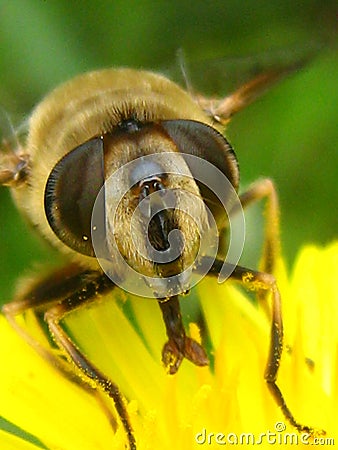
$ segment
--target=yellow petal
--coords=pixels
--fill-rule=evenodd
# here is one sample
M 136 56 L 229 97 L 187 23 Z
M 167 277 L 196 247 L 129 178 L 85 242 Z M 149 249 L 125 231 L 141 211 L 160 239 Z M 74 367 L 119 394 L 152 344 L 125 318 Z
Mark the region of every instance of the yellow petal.
M 199 368 L 184 360 L 176 376 L 168 376 L 161 364 L 161 350 L 166 338 L 160 312 L 156 302 L 148 299 L 132 298 L 126 301 L 119 298 L 107 298 L 90 308 L 79 311 L 67 319 L 67 327 L 75 340 L 95 364 L 115 382 L 130 401 L 128 408 L 138 444 L 138 450 L 158 448 L 162 450 L 208 448 L 254 439 L 265 433 L 261 448 L 267 448 L 267 433 L 274 433 L 280 444 L 284 444 L 284 427 L 298 442 L 297 448 L 308 448 L 285 419 L 269 392 L 264 379 L 264 372 L 269 345 L 270 323 L 263 311 L 252 303 L 246 294 L 229 282 L 219 286 L 214 279 L 204 279 L 193 296 L 185 298 L 181 302 L 200 302 L 204 322 L 209 334 L 207 344 L 212 366 Z M 336 420 L 338 416 L 338 351 L 338 304 L 336 284 L 338 277 L 338 243 L 324 249 L 308 246 L 300 254 L 290 281 L 281 262 L 277 278 L 282 294 L 285 325 L 285 340 L 292 350 L 284 352 L 278 377 L 278 383 L 292 412 L 301 423 L 327 430 L 327 436 L 322 439 L 338 439 Z M 95 399 L 81 388 L 64 378 L 13 332 L 4 319 L 0 316 L 0 339 L 5 344 L 0 347 L 0 361 L 6 361 L 0 375 L 1 412 L 4 417 L 36 437 L 49 448 L 61 450 L 125 448 L 125 436 L 120 426 L 115 435 L 106 416 Z M 195 338 L 199 339 L 199 329 L 191 324 L 190 331 Z M 0 449 L 5 448 L 2 439 L 0 434 Z M 289 443 L 282 448 L 296 448 Z M 34 320 L 26 324 L 34 328 Z

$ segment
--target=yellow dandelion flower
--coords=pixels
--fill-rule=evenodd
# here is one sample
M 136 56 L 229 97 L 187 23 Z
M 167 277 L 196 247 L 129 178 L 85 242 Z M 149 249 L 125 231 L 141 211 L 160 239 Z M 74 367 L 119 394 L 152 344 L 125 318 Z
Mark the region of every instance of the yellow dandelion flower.
M 219 285 L 212 279 L 204 278 L 193 295 L 185 298 L 181 302 L 199 301 L 208 338 L 206 343 L 211 361 L 210 366 L 200 368 L 185 360 L 175 376 L 167 375 L 160 363 L 161 349 L 166 338 L 157 302 L 137 298 L 103 302 L 67 317 L 66 325 L 72 336 L 93 362 L 117 384 L 128 400 L 128 410 L 135 433 L 138 449 L 176 449 L 218 448 L 222 445 L 260 445 L 262 449 L 277 445 L 287 448 L 308 448 L 308 444 L 331 445 L 338 442 L 337 418 L 338 414 L 338 299 L 336 285 L 338 277 L 338 242 L 323 249 L 312 246 L 305 247 L 298 257 L 292 276 L 288 279 L 282 265 L 277 276 L 282 295 L 285 331 L 285 348 L 278 377 L 278 383 L 292 412 L 301 423 L 324 429 L 327 435 L 309 439 L 298 434 L 287 422 L 269 392 L 263 378 L 269 344 L 270 325 L 265 313 L 248 299 L 246 294 L 230 282 Z M 94 396 L 63 376 L 39 355 L 11 329 L 4 318 L 0 316 L 0 359 L 2 363 L 0 378 L 1 414 L 6 421 L 37 438 L 38 442 L 27 442 L 27 436 L 19 437 L 9 431 L 0 430 L 0 448 L 4 450 L 29 450 L 43 448 L 54 450 L 103 450 L 125 448 L 126 440 L 122 426 L 115 433 L 107 415 Z M 196 325 L 190 324 L 190 334 L 198 340 L 199 330 Z M 25 325 L 34 329 L 32 322 Z

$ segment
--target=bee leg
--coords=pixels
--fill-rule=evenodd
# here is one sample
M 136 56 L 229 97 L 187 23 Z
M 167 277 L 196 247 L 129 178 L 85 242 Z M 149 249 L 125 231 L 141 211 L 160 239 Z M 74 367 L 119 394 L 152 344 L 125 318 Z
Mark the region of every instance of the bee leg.
M 247 191 L 240 195 L 240 201 L 243 208 L 245 208 L 258 201 L 265 198 L 267 199 L 265 219 L 266 223 L 265 228 L 264 245 L 260 268 L 263 273 L 275 273 L 276 263 L 281 253 L 280 239 L 279 218 L 280 213 L 279 208 L 278 196 L 273 182 L 269 179 L 263 179 L 254 183 Z M 266 300 L 266 291 L 260 291 L 256 294 L 260 298 L 261 304 L 269 318 L 270 316 L 270 312 Z M 311 371 L 315 363 L 308 358 L 306 359 L 306 363 Z M 293 350 L 289 347 L 288 347 L 289 351 Z
M 91 301 L 93 297 L 97 296 L 107 291 L 108 285 L 110 285 L 109 289 L 111 289 L 111 281 L 107 279 L 104 275 L 100 275 L 95 281 L 92 281 L 80 290 L 48 309 L 45 314 L 45 319 L 52 335 L 58 346 L 66 352 L 70 359 L 78 368 L 90 383 L 100 387 L 114 402 L 115 407 L 126 433 L 128 439 L 130 450 L 136 450 L 136 442 L 125 405 L 124 401 L 117 385 L 108 378 L 96 367 L 88 359 L 73 342 L 60 325 L 60 321 L 68 314 L 80 307 L 84 305 L 87 301 Z
M 79 289 L 83 284 L 85 279 L 98 276 L 96 272 L 85 272 L 76 264 L 71 264 L 55 270 L 51 273 L 42 277 L 36 277 L 28 283 L 24 291 L 20 292 L 10 303 L 3 305 L 2 312 L 15 331 L 44 358 L 57 368 L 63 371 L 63 367 L 58 367 L 61 363 L 59 358 L 51 349 L 44 346 L 33 337 L 29 333 L 24 327 L 17 322 L 16 317 L 30 311 L 35 315 L 37 324 L 43 330 L 43 334 L 46 334 L 46 330 L 42 328 L 41 319 L 41 314 L 53 303 Z
M 264 234 L 264 246 L 262 260 L 260 268 L 262 272 L 269 273 L 274 273 L 276 262 L 281 252 L 280 245 L 279 207 L 278 196 L 273 182 L 269 179 L 262 179 L 253 184 L 247 191 L 240 195 L 240 201 L 243 208 L 262 199 L 267 199 L 265 213 L 265 220 L 266 222 Z
M 169 373 L 172 374 L 176 373 L 184 357 L 199 366 L 207 365 L 209 361 L 205 351 L 201 345 L 191 338 L 186 335 L 181 316 L 179 301 L 177 296 L 173 296 L 168 300 L 159 300 L 159 305 L 161 309 L 166 328 L 167 335 L 169 340 L 167 342 L 164 346 L 162 352 L 162 360 Z
M 225 263 L 217 259 L 210 270 L 209 275 L 217 276 L 221 271 L 223 264 L 228 265 L 229 269 L 228 273 L 232 272 L 229 278 L 240 282 L 244 287 L 257 293 L 265 291 L 271 294 L 271 324 L 270 347 L 264 377 L 271 393 L 278 406 L 279 406 L 288 422 L 300 432 L 305 432 L 318 435 L 325 433 L 321 430 L 315 430 L 314 428 L 298 423 L 286 403 L 283 395 L 277 384 L 277 379 L 283 347 L 283 325 L 280 293 L 275 279 L 273 275 L 267 273 L 256 271 L 246 268 Z
M 136 450 L 136 445 L 134 435 L 122 397 L 117 386 L 103 374 L 82 354 L 62 328 L 59 322 L 68 314 L 75 310 L 96 300 L 98 296 L 111 291 L 114 287 L 111 281 L 102 273 L 93 271 L 84 271 L 74 264 L 54 272 L 49 276 L 35 282 L 31 288 L 11 303 L 4 305 L 2 311 L 15 330 L 45 358 L 70 379 L 74 378 L 83 387 L 98 397 L 99 402 L 104 406 L 103 401 L 96 392 L 100 387 L 114 402 L 116 410 L 126 432 L 131 450 Z M 35 311 L 44 312 L 44 319 L 47 323 L 52 336 L 55 342 L 61 350 L 66 352 L 69 359 L 78 367 L 81 374 L 77 377 L 72 374 L 66 362 L 36 341 L 33 337 L 16 322 L 15 317 L 31 309 Z M 114 430 L 115 419 L 111 415 L 107 414 Z
M 276 263 L 281 252 L 280 244 L 279 207 L 278 196 L 272 180 L 268 179 L 263 179 L 256 182 L 245 192 L 240 195 L 240 205 L 245 208 L 263 199 L 267 199 L 265 210 L 265 216 L 264 243 L 260 266 L 260 270 L 265 273 L 274 273 L 276 267 Z M 262 290 L 257 293 L 257 294 L 266 313 L 269 318 L 271 313 L 266 300 L 267 292 Z M 236 207 L 230 211 L 230 214 L 236 214 Z

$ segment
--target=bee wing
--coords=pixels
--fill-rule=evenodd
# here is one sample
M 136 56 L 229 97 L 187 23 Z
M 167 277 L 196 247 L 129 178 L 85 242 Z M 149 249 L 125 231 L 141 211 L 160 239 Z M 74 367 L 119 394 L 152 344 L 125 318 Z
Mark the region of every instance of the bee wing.
M 242 57 L 219 58 L 201 62 L 189 62 L 186 57 L 179 53 L 179 69 L 174 76 L 180 84 L 184 84 L 205 112 L 214 120 L 225 125 L 232 116 L 262 95 L 276 83 L 287 76 L 300 70 L 315 58 L 324 46 L 321 42 L 310 43 L 304 47 L 299 47 L 291 49 L 281 49 L 264 53 Z
M 20 142 L 20 136 L 26 132 L 26 123 L 17 130 L 15 130 L 7 112 L 2 108 L 0 108 L 0 185 L 11 185 L 22 179 L 28 163 L 28 155 L 25 154 Z

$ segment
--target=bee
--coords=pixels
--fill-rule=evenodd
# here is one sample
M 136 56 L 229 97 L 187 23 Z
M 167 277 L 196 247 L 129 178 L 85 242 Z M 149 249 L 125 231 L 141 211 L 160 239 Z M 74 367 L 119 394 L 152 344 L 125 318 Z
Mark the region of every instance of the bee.
M 182 88 L 161 74 L 124 68 L 99 70 L 78 76 L 53 90 L 32 112 L 24 144 L 9 148 L 4 142 L 0 156 L 0 183 L 9 187 L 17 207 L 40 234 L 65 256 L 66 264 L 47 275 L 37 275 L 15 299 L 3 306 L 2 312 L 15 329 L 34 345 L 29 335 L 21 329 L 16 320 L 17 316 L 29 310 L 42 312 L 51 336 L 82 374 L 81 383 L 93 384 L 111 398 L 126 434 L 130 449 L 136 449 L 136 441 L 121 392 L 116 384 L 97 368 L 75 344 L 62 326 L 63 319 L 73 311 L 95 302 L 102 296 L 124 287 L 130 277 L 125 264 L 136 274 L 136 288 L 140 286 L 157 301 L 161 310 L 168 339 L 162 349 L 162 360 L 170 374 L 176 374 L 184 357 L 198 366 L 208 365 L 208 357 L 202 345 L 186 335 L 180 310 L 179 294 L 187 294 L 192 285 L 192 271 L 216 278 L 226 268 L 228 277 L 257 292 L 258 300 L 264 303 L 268 293 L 271 297 L 271 339 L 265 375 L 268 388 L 287 419 L 298 431 L 313 432 L 311 428 L 301 424 L 294 418 L 277 384 L 277 378 L 283 346 L 283 324 L 281 312 L 281 298 L 273 272 L 279 249 L 278 200 L 274 184 L 268 179 L 258 181 L 245 192 L 237 196 L 239 185 L 239 168 L 234 150 L 224 135 L 225 126 L 231 117 L 283 76 L 297 69 L 300 64 L 288 64 L 283 67 L 262 72 L 224 98 L 209 98 Z M 238 202 L 224 202 L 232 214 L 261 199 L 266 199 L 266 227 L 262 271 L 253 270 L 225 260 L 223 248 L 216 250 L 212 259 L 207 250 L 198 253 L 204 234 L 211 230 L 209 210 L 214 218 L 217 233 L 226 236 L 229 224 L 224 211 L 224 204 L 208 185 L 201 181 L 193 157 L 198 164 L 209 163 L 228 180 L 228 191 L 236 194 Z M 197 200 L 187 202 L 178 193 L 185 192 Z M 55 357 L 46 349 L 40 350 L 43 355 L 54 362 Z M 65 370 L 59 361 L 60 370 Z

